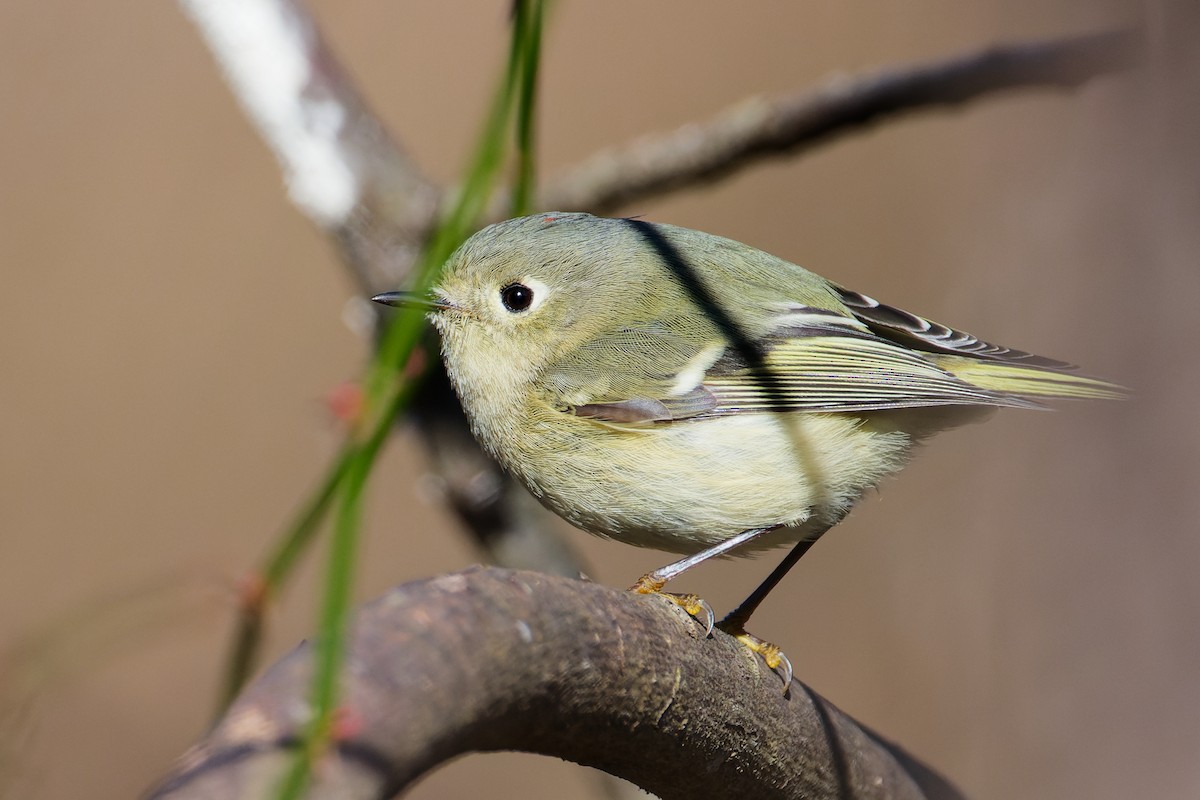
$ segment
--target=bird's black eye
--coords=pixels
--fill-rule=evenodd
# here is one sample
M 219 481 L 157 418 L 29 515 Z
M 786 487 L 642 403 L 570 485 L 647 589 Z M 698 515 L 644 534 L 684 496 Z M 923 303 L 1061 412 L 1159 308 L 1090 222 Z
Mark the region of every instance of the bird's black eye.
M 527 310 L 532 304 L 534 297 L 532 289 L 520 283 L 514 283 L 504 287 L 500 293 L 502 303 L 508 311 L 517 313 Z

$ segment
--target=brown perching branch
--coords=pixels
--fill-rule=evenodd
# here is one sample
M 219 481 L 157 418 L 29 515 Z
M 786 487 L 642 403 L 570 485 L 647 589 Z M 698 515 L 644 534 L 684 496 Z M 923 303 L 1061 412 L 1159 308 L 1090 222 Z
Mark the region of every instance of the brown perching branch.
M 383 798 L 401 792 L 435 767 L 468 752 L 516 750 L 545 754 L 592 766 L 631 781 L 666 800 L 720 798 L 958 798 L 958 793 L 945 781 L 796 681 L 785 697 L 779 679 L 734 639 L 718 631 L 708 640 L 693 619 L 660 598 L 630 594 L 587 582 L 495 568 L 474 568 L 463 572 L 402 585 L 360 611 L 349 648 L 337 745 L 318 762 L 308 798 Z M 309 646 L 300 646 L 249 687 L 220 722 L 148 796 L 157 800 L 221 797 L 266 797 L 288 765 L 290 752 L 308 718 Z
M 1139 36 L 1131 31 L 1113 32 L 996 47 L 922 65 L 900 67 L 855 77 L 837 77 L 818 88 L 775 98 L 750 98 L 706 121 L 688 124 L 669 134 L 644 137 L 630 144 L 592 156 L 553 182 L 540 197 L 539 207 L 547 210 L 607 212 L 653 196 L 717 180 L 768 157 L 789 156 L 840 135 L 849 134 L 886 117 L 933 107 L 958 105 L 1001 90 L 1041 87 L 1072 88 L 1098 76 L 1128 67 L 1138 54 Z

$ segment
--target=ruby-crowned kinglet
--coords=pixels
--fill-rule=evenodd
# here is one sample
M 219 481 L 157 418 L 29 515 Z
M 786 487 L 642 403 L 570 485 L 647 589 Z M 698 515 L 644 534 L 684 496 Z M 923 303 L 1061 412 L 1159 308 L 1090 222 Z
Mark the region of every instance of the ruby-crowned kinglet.
M 931 434 L 980 418 L 996 407 L 1040 408 L 1035 398 L 1110 398 L 1120 394 L 1117 386 L 1073 373 L 1069 364 L 994 345 L 837 286 L 819 275 L 735 241 L 684 228 L 577 213 L 549 213 L 506 221 L 476 233 L 452 255 L 430 299 L 389 292 L 373 299 L 388 304 L 425 303 L 441 336 L 446 367 L 479 441 L 547 506 L 582 529 L 627 543 L 690 555 L 639 580 L 634 590 L 653 593 L 686 568 L 716 555 L 743 555 L 788 544 L 798 545 L 759 590 L 722 622 L 790 680 L 790 668 L 776 648 L 745 634 L 743 625 L 759 602 L 815 539 L 842 518 L 865 491 L 902 467 L 914 445 Z M 712 613 L 695 595 L 669 595 L 695 615 Z

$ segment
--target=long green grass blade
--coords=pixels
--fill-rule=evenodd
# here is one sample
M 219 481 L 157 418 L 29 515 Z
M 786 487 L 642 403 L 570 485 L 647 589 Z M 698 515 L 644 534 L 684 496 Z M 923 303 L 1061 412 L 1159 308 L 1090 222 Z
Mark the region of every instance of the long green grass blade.
M 424 326 L 423 315 L 418 309 L 407 309 L 395 318 L 382 338 L 364 382 L 364 409 L 353 433 L 334 490 L 338 512 L 331 543 L 319 632 L 314 643 L 314 672 L 311 699 L 314 716 L 291 768 L 279 788 L 278 798 L 291 800 L 303 795 L 313 763 L 327 747 L 333 734 L 344 646 L 349 619 L 362 501 L 367 478 L 395 417 L 408 401 L 414 382 L 401 380 L 402 370 L 420 340 Z M 534 103 L 525 93 L 533 90 L 536 80 L 528 75 L 531 66 L 535 74 L 543 9 L 540 1 L 518 3 L 506 73 L 492 104 L 467 177 L 452 208 L 434 234 L 416 268 L 414 291 L 424 292 L 435 283 L 442 264 L 475 227 L 498 181 L 513 123 L 514 105 L 523 109 L 530 127 Z M 532 160 L 532 135 L 527 133 L 528 154 Z M 532 164 L 525 171 L 532 180 Z

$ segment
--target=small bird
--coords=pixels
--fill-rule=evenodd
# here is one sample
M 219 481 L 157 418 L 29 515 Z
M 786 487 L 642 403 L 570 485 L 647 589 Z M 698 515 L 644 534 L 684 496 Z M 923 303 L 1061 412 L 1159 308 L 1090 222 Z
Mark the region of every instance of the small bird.
M 391 292 L 372 298 L 387 305 L 424 304 L 441 336 L 445 365 L 479 442 L 545 505 L 585 531 L 627 543 L 688 556 L 642 577 L 631 590 L 668 596 L 712 630 L 714 615 L 697 595 L 661 592 L 667 582 L 695 564 L 716 556 L 741 556 L 790 544 L 794 549 L 758 589 L 720 624 L 791 682 L 791 665 L 778 647 L 745 632 L 748 616 L 815 540 L 844 517 L 864 492 L 901 468 L 915 445 L 937 432 L 980 419 L 998 407 L 1042 408 L 1039 398 L 1116 398 L 1121 387 L 1075 373 L 1067 363 L 992 344 L 848 290 L 810 271 L 736 241 L 698 231 L 633 219 L 599 218 L 585 213 L 544 213 L 494 224 L 475 234 L 452 255 L 430 297 Z

